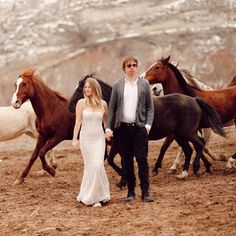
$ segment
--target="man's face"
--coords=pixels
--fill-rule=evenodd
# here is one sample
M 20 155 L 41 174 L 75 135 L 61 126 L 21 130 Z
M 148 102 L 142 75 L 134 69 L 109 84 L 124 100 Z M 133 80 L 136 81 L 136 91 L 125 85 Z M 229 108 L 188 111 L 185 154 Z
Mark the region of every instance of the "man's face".
M 138 64 L 134 61 L 131 61 L 127 62 L 127 63 L 125 67 L 125 73 L 129 76 L 136 76 L 138 71 Z

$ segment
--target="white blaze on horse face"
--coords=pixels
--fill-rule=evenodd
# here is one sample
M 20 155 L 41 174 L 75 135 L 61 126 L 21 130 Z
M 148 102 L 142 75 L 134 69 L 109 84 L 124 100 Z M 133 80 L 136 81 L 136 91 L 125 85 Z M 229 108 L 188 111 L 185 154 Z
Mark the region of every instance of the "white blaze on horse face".
M 16 90 L 14 94 L 13 95 L 11 103 L 13 107 L 14 106 L 17 100 L 17 95 L 19 88 L 20 85 L 23 80 L 21 77 L 19 77 L 16 82 Z
M 146 72 L 148 72 L 153 66 L 157 64 L 157 62 L 154 63 L 150 66 Z
M 145 78 L 146 72 L 145 72 L 141 74 L 140 76 L 143 80 Z
M 144 79 L 145 79 L 146 74 L 157 62 L 153 63 L 148 69 L 149 70 L 147 70 L 139 76 Z

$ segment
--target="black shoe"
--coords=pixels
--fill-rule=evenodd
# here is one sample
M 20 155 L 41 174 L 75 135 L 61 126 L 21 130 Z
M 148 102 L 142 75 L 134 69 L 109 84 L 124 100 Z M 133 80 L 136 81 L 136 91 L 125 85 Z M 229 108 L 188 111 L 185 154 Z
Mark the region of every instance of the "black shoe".
M 134 192 L 128 192 L 128 194 L 126 198 L 124 198 L 125 203 L 126 202 L 130 202 L 134 200 L 135 199 L 135 195 Z
M 142 201 L 147 202 L 153 202 L 154 200 L 154 198 L 153 197 L 148 194 L 150 193 L 146 193 L 142 194 L 142 198 L 141 196 Z

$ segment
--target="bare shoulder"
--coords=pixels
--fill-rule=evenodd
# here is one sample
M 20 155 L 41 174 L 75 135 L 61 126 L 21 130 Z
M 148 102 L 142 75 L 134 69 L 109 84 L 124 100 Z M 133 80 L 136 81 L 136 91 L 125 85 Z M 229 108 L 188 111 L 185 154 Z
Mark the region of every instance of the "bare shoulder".
M 76 107 L 83 107 L 85 103 L 85 99 L 83 98 L 81 99 L 79 99 L 77 103 Z
M 105 100 L 101 100 L 102 106 L 105 107 L 107 106 L 107 104 Z
M 107 104 L 105 100 L 101 100 L 103 106 L 105 104 L 106 105 Z
M 84 103 L 85 101 L 85 99 L 83 98 L 81 99 L 80 100 L 79 98 L 78 103 Z

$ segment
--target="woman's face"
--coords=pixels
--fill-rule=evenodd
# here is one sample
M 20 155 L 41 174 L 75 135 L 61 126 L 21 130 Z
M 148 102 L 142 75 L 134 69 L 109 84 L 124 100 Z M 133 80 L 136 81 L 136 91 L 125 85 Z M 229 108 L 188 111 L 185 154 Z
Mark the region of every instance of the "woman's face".
M 92 89 L 89 83 L 90 82 L 86 82 L 84 88 L 84 92 L 87 97 L 93 96 L 92 95 Z

